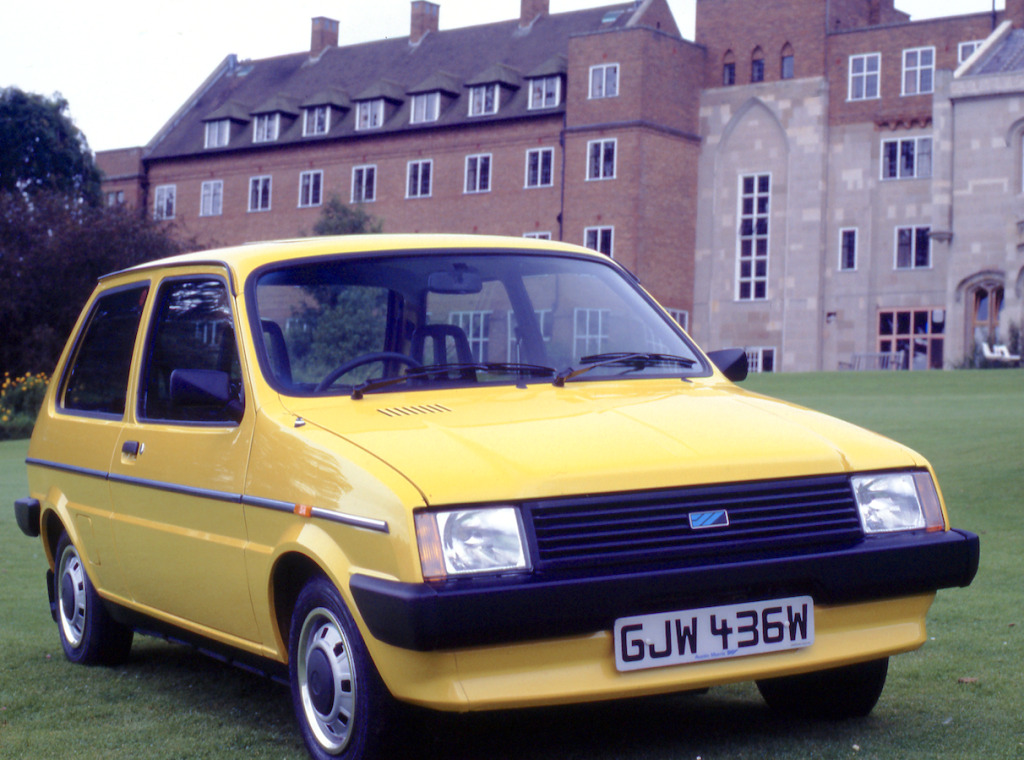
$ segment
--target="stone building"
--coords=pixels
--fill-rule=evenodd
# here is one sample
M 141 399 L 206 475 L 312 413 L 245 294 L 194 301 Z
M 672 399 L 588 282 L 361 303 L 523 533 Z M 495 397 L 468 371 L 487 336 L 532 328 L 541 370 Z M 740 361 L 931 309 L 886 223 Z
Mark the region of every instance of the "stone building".
M 141 205 L 210 244 L 308 234 L 330 194 L 363 206 L 391 232 L 449 231 L 548 236 L 604 250 L 630 268 L 706 347 L 745 346 L 756 368 L 766 371 L 832 370 L 846 365 L 927 369 L 953 366 L 990 344 L 1007 342 L 1024 317 L 1024 2 L 1006 0 L 1006 11 L 913 22 L 889 0 L 697 0 L 696 42 L 683 41 L 665 0 L 649 0 L 551 15 L 547 0 L 521 0 L 520 19 L 440 32 L 437 4 L 413 0 L 410 37 L 339 47 L 337 21 L 314 18 L 309 51 L 254 62 L 229 56 L 138 156 L 136 178 L 120 163 L 107 184 L 130 195 L 133 181 Z

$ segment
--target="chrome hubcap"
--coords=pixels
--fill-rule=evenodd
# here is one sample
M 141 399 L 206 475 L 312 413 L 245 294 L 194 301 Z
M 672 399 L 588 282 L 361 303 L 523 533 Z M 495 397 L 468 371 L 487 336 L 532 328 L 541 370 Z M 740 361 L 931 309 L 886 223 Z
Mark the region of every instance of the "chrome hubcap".
M 299 641 L 297 669 L 301 697 L 306 720 L 321 747 L 330 754 L 339 754 L 349 742 L 353 728 L 357 693 L 357 684 L 348 640 L 335 615 L 325 608 L 316 608 L 308 614 L 303 624 Z
M 65 639 L 72 648 L 76 648 L 81 644 L 84 634 L 86 614 L 86 575 L 81 559 L 74 547 L 69 545 L 64 551 L 60 559 L 58 594 L 58 602 L 59 620 Z

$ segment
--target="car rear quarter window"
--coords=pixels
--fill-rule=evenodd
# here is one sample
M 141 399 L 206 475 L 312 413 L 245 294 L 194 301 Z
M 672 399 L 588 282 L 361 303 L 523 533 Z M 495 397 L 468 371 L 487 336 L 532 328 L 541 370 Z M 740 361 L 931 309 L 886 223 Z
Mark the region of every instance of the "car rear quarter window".
M 61 397 L 61 408 L 68 411 L 122 416 L 124 412 L 133 352 L 142 311 L 149 289 L 148 284 L 119 290 L 100 296 L 93 306 L 75 351 Z

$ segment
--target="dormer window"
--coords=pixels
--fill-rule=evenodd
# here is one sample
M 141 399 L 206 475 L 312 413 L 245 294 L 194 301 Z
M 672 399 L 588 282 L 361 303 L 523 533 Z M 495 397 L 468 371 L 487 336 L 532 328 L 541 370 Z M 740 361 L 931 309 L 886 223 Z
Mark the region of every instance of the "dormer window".
M 498 112 L 499 99 L 498 86 L 497 82 L 496 83 L 474 86 L 470 88 L 469 116 L 475 116 L 495 114 Z
M 356 130 L 366 130 L 379 128 L 383 126 L 384 116 L 384 98 L 373 99 L 375 100 L 360 101 L 356 103 Z
M 424 93 L 412 95 L 410 118 L 410 123 L 415 124 L 425 123 L 437 121 L 439 117 L 440 105 L 440 92 L 438 91 Z
M 231 123 L 229 119 L 218 119 L 220 120 L 208 121 L 205 125 L 205 134 L 204 149 L 224 147 L 228 145 L 230 137 L 230 125 Z
M 280 128 L 280 113 L 271 113 L 269 114 L 259 114 L 255 116 L 253 123 L 254 127 L 253 142 L 257 143 L 277 141 Z
M 549 76 L 531 79 L 529 87 L 529 110 L 557 107 L 560 103 L 560 93 L 561 79 L 558 75 Z
M 303 136 L 309 136 L 323 135 L 327 134 L 330 128 L 330 107 L 327 105 L 319 105 L 314 107 L 304 108 Z

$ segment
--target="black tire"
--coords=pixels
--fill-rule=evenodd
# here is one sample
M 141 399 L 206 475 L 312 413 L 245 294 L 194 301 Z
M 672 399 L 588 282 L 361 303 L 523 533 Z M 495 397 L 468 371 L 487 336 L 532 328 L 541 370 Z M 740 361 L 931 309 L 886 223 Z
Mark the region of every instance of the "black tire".
M 311 756 L 319 760 L 369 760 L 381 757 L 390 724 L 394 718 L 395 705 L 370 658 L 362 638 L 338 591 L 325 577 L 313 577 L 299 594 L 294 608 L 289 631 L 289 677 L 293 706 L 303 739 Z
M 867 716 L 876 704 L 883 690 L 887 674 L 888 658 L 876 660 L 844 667 L 794 676 L 758 681 L 757 686 L 763 698 L 772 709 L 788 716 L 807 718 L 837 720 Z
M 133 639 L 133 631 L 112 618 L 94 588 L 78 550 L 64 531 L 58 542 L 55 558 L 54 591 L 58 629 L 63 650 L 68 660 L 78 664 L 119 665 L 128 659 Z

